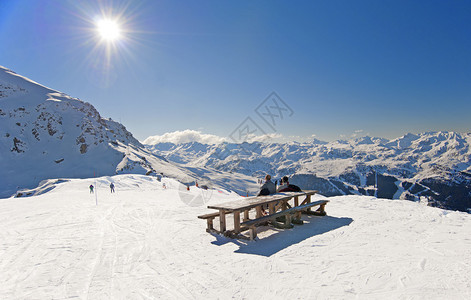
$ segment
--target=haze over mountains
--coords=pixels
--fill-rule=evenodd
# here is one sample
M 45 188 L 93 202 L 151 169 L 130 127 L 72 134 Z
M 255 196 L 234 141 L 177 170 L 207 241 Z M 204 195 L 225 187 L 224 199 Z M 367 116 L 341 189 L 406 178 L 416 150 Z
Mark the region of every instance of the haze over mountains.
M 41 85 L 0 66 L 0 193 L 0 197 L 8 197 L 18 193 L 34 195 L 38 190 L 27 192 L 23 189 L 34 189 L 42 180 L 62 178 L 84 178 L 125 173 L 150 174 L 163 174 L 188 184 L 198 181 L 209 186 L 253 194 L 257 192 L 256 180 L 266 173 L 271 174 L 277 179 L 285 175 L 291 176 L 291 181 L 305 189 L 316 189 L 326 196 L 350 194 L 373 195 L 383 198 L 428 201 L 430 205 L 451 209 L 466 211 L 471 207 L 471 170 L 470 133 L 440 132 L 409 134 L 393 140 L 365 137 L 344 141 L 324 142 L 316 140 L 306 143 L 282 143 L 254 142 L 238 144 L 226 142 L 224 138 L 199 134 L 186 140 L 169 133 L 164 137 L 150 137 L 142 144 L 120 123 L 102 117 L 92 105 Z M 189 130 L 186 136 L 196 132 Z

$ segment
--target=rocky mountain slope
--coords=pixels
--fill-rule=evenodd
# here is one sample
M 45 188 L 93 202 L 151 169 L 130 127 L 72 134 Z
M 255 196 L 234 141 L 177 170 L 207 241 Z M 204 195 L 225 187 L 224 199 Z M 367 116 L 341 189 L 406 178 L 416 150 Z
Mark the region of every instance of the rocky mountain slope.
M 209 167 L 222 171 L 234 172 L 261 178 L 265 173 L 270 173 L 276 178 L 286 175 L 291 176 L 291 182 L 305 189 L 316 189 L 325 195 L 346 195 L 350 194 L 375 195 L 382 198 L 427 201 L 429 205 L 456 210 L 467 211 L 471 206 L 471 133 L 439 132 L 430 132 L 416 135 L 411 134 L 392 140 L 368 137 L 327 143 L 316 140 L 310 143 L 257 143 L 205 145 L 196 142 L 181 144 L 162 143 L 146 146 L 153 152 L 170 160 L 186 166 Z
M 22 189 L 35 187 L 43 180 L 53 178 L 87 178 L 100 175 L 112 175 L 122 173 L 162 173 L 185 182 L 193 181 L 193 174 L 153 154 L 144 148 L 123 125 L 110 119 L 103 118 L 92 105 L 41 85 L 0 66 L 0 197 L 8 197 Z

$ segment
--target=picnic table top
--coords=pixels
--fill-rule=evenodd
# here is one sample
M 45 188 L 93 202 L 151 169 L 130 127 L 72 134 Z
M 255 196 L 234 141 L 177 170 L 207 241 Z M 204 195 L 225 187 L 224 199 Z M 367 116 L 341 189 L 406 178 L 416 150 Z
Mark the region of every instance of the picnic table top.
M 317 193 L 317 191 L 305 191 L 301 192 L 288 192 L 280 193 L 264 196 L 257 196 L 249 197 L 232 201 L 214 205 L 209 205 L 208 208 L 221 210 L 230 211 L 244 210 L 256 207 L 263 204 L 267 204 L 283 200 L 288 200 L 296 196 L 312 195 Z

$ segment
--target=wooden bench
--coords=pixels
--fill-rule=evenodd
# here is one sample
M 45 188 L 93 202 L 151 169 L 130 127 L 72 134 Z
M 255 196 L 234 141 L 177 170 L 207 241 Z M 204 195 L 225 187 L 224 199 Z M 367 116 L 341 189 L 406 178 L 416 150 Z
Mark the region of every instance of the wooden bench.
M 250 239 L 256 238 L 256 226 L 264 223 L 268 221 L 273 225 L 282 228 L 292 228 L 291 222 L 301 224 L 301 213 L 320 215 L 325 215 L 325 206 L 329 200 L 324 200 L 312 202 L 310 198 L 318 191 L 305 191 L 303 192 L 289 192 L 265 196 L 249 197 L 216 205 L 211 205 L 207 208 L 219 210 L 216 212 L 198 216 L 198 219 L 207 219 L 207 232 L 221 233 L 227 236 L 236 237 L 242 237 L 240 233 L 246 230 L 250 230 Z M 234 221 L 234 230 L 226 230 L 226 214 L 232 214 Z M 285 217 L 284 225 L 280 225 L 275 219 L 279 217 Z M 219 218 L 219 230 L 216 230 L 213 223 L 215 218 Z M 249 217 L 249 212 L 254 209 L 255 217 L 252 221 Z M 320 206 L 317 211 L 310 210 L 314 206 Z M 305 196 L 305 198 L 300 204 L 299 197 Z M 268 215 L 264 216 L 264 212 L 268 207 Z M 241 223 L 241 213 L 243 213 L 243 219 Z M 291 218 L 294 213 L 295 217 Z M 292 200 L 291 204 L 288 202 Z
M 220 213 L 218 212 L 214 212 L 216 213 L 211 213 L 203 215 L 198 216 L 199 219 L 206 219 L 207 221 L 207 227 L 206 231 L 209 232 L 218 232 L 214 229 L 213 224 L 213 222 L 214 218 L 219 217 Z
M 276 219 L 283 216 L 285 217 L 285 224 L 280 228 L 292 228 L 293 226 L 291 223 L 291 215 L 296 215 L 295 217 L 300 220 L 301 214 L 304 210 L 306 213 L 309 208 L 319 205 L 320 207 L 318 211 L 317 215 L 325 215 L 325 205 L 330 201 L 326 200 L 322 200 L 313 202 L 298 206 L 297 206 L 268 215 L 255 219 L 246 221 L 240 224 L 243 226 L 247 226 L 250 231 L 250 238 L 251 240 L 255 239 L 256 235 L 256 225 L 257 225 L 271 221 L 276 228 Z

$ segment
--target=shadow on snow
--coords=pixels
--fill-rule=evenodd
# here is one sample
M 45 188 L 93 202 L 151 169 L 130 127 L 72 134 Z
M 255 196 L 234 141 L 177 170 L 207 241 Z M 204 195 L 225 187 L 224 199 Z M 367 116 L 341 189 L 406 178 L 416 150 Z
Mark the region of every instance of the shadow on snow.
M 231 242 L 239 245 L 239 249 L 234 252 L 241 253 L 259 255 L 268 257 L 290 246 L 301 242 L 309 238 L 350 225 L 353 221 L 353 218 L 341 217 L 341 218 L 329 216 L 318 217 L 312 216 L 311 217 L 303 218 L 305 224 L 301 225 L 295 225 L 295 227 L 291 229 L 279 229 L 263 226 L 256 229 L 260 232 L 268 229 L 276 231 L 274 234 L 254 241 L 250 241 L 231 239 L 215 234 L 216 240 L 212 242 L 212 244 L 221 245 Z

